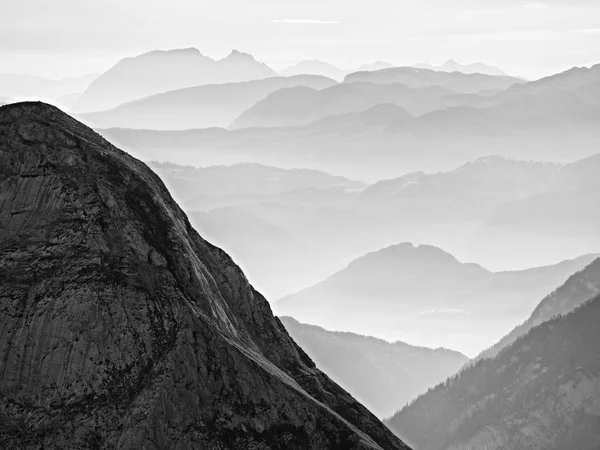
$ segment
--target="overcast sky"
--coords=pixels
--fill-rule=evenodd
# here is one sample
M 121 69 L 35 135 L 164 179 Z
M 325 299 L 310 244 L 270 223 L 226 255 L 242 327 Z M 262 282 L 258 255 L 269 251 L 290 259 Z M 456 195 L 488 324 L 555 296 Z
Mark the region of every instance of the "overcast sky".
M 323 59 L 345 68 L 380 59 L 402 64 L 421 62 L 441 63 L 449 57 L 465 63 L 479 61 L 498 66 L 511 73 L 535 78 L 574 66 L 600 63 L 600 0 L 252 0 L 168 0 L 3 0 L 0 16 L 0 72 L 24 72 L 55 77 L 105 70 L 122 57 L 156 49 L 195 47 L 208 56 L 221 57 L 234 48 L 251 53 L 276 68 L 305 59 Z

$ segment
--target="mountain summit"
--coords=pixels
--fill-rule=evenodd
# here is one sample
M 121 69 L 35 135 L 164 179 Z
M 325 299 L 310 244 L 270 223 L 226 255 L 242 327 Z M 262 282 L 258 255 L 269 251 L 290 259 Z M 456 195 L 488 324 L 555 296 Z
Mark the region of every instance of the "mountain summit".
M 166 51 L 154 51 L 134 57 L 124 58 L 109 70 L 98 77 L 83 93 L 75 105 L 74 110 L 83 112 L 109 109 L 130 101 L 156 94 L 179 89 L 203 85 L 246 81 L 271 77 L 276 75 L 274 71 L 264 64 L 257 61 L 250 55 L 233 50 L 229 56 L 220 60 L 214 60 L 202 54 L 198 49 L 190 48 Z
M 315 367 L 314 363 L 291 339 L 262 296 L 256 292 L 229 256 L 200 237 L 159 179 L 147 166 L 108 143 L 102 137 L 56 108 L 40 103 L 19 103 L 0 108 L 0 120 L 0 334 L 0 448 L 57 448 L 368 449 L 406 449 L 405 445 L 391 434 L 372 414 Z

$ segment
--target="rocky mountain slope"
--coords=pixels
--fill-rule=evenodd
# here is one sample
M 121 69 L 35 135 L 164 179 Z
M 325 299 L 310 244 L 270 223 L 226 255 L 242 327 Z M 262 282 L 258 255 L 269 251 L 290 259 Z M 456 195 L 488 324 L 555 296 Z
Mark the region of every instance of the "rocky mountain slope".
M 418 450 L 562 450 L 566 449 L 589 450 L 600 448 L 600 328 L 600 297 L 595 297 L 568 315 L 555 318 L 532 329 L 491 359 L 483 359 L 428 392 L 400 411 L 387 422 L 391 429 L 403 437 Z
M 36 103 L 6 105 L 0 109 L 0 259 L 0 361 L 0 448 L 73 448 L 352 449 L 399 449 L 408 448 L 368 411 L 315 367 L 309 357 L 294 343 L 262 297 L 226 253 L 205 241 L 191 226 L 158 177 L 142 163 L 108 143 L 96 133 L 52 106 Z
M 347 390 L 379 417 L 389 417 L 403 405 L 458 371 L 469 360 L 466 356 L 454 351 L 441 348 L 435 349 L 413 346 L 399 341 L 391 343 L 384 340 L 352 333 L 329 331 L 317 326 L 301 323 L 290 317 L 279 317 L 292 338 L 297 342 L 325 373 Z

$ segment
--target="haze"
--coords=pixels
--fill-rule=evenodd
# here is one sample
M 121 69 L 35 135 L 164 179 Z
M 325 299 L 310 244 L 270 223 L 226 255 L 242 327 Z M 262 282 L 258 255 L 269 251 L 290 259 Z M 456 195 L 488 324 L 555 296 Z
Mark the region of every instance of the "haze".
M 594 63 L 600 43 L 600 4 L 594 0 L 492 0 L 484 2 L 472 0 L 445 1 L 439 0 L 377 0 L 369 2 L 335 0 L 326 2 L 311 0 L 300 2 L 265 0 L 250 2 L 231 0 L 218 2 L 175 0 L 169 2 L 132 0 L 128 1 L 25 0 L 3 4 L 0 20 L 0 73 L 26 73 L 58 78 L 106 70 L 121 58 L 151 50 L 195 46 L 210 57 L 223 57 L 234 47 L 247 52 L 277 69 L 304 59 L 325 60 L 346 69 L 374 60 L 385 60 L 400 65 L 428 62 L 439 64 L 450 58 L 466 63 L 480 61 L 499 67 L 508 73 L 533 79 L 570 68 Z

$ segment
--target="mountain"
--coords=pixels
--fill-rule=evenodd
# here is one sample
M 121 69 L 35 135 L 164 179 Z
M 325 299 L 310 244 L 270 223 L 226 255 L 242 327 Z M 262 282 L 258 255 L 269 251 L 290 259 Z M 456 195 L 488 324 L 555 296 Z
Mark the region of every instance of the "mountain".
M 298 320 L 336 330 L 346 330 L 375 336 L 390 340 L 400 340 L 430 347 L 445 346 L 473 356 L 495 342 L 530 314 L 539 299 L 559 286 L 573 273 L 589 264 L 597 255 L 587 255 L 555 265 L 518 271 L 492 272 L 476 264 L 462 263 L 450 254 L 434 246 L 403 243 L 372 252 L 351 262 L 348 266 L 315 285 L 294 294 L 286 296 L 274 303 L 273 308 L 276 314 L 292 316 Z
M 444 87 L 457 92 L 475 94 L 487 90 L 504 90 L 515 84 L 521 84 L 524 80 L 506 76 L 495 76 L 480 74 L 479 73 L 467 74 L 459 72 L 444 72 L 427 69 L 408 67 L 394 67 L 391 68 L 367 72 L 357 72 L 347 75 L 343 82 L 356 82 L 360 81 L 381 84 L 388 84 L 401 83 L 413 88 L 419 88 L 431 86 L 437 86 Z
M 522 161 L 494 155 L 476 159 L 450 171 L 434 173 L 415 172 L 406 174 L 401 177 L 377 182 L 370 186 L 360 194 L 361 203 L 368 208 L 386 205 L 408 215 L 418 223 L 434 220 L 444 222 L 457 219 L 462 220 L 487 218 L 508 202 L 529 198 L 556 189 L 560 183 L 561 171 L 565 166 L 560 164 L 534 161 Z M 573 176 L 573 183 L 580 182 L 581 176 Z
M 365 405 L 379 417 L 388 417 L 397 411 L 398 407 L 407 403 L 456 372 L 468 361 L 467 357 L 457 352 L 441 348 L 433 349 L 412 346 L 399 341 L 392 343 L 371 337 L 344 332 L 332 332 L 316 326 L 303 324 L 290 317 L 280 317 L 281 321 L 292 338 L 300 345 L 322 370 Z
M 419 450 L 473 450 L 506 449 L 558 450 L 569 449 L 590 450 L 600 448 L 600 357 L 598 350 L 600 343 L 600 297 L 595 297 L 568 315 L 557 317 L 532 329 L 493 358 L 481 360 L 423 395 L 388 420 L 387 425 Z
M 567 163 L 596 154 L 600 145 L 600 128 L 592 113 L 593 105 L 574 94 L 574 100 L 569 90 L 548 89 L 538 95 L 539 100 L 530 102 L 527 95 L 504 106 L 503 95 L 477 94 L 480 100 L 470 107 L 456 105 L 469 99 L 474 94 L 466 94 L 467 98 L 452 96 L 454 104 L 423 115 L 414 120 L 388 124 L 375 130 L 368 122 L 365 127 L 354 127 L 342 132 L 321 127 L 316 130 L 310 127 L 284 127 L 243 129 L 217 132 L 213 130 L 176 133 L 137 132 L 122 130 L 110 130 L 111 134 L 132 150 L 148 152 L 162 151 L 166 141 L 172 155 L 178 154 L 178 159 L 171 161 L 183 164 L 206 165 L 209 158 L 211 165 L 250 161 L 280 167 L 308 167 L 370 182 L 391 178 L 413 171 L 437 172 L 450 170 L 468 161 L 494 154 L 509 158 Z M 576 70 L 568 76 L 580 86 L 577 90 L 582 98 L 587 90 L 591 99 L 595 98 L 594 70 Z M 565 98 L 566 104 L 579 102 L 583 111 L 570 117 L 569 113 L 574 107 L 563 108 L 562 102 L 542 99 L 560 94 Z M 459 77 L 482 77 L 493 80 L 504 80 L 503 77 L 458 74 Z M 268 120 L 262 118 L 257 122 L 277 123 L 278 119 L 266 116 Z M 441 77 L 453 77 L 457 75 L 440 72 L 431 72 Z M 274 110 L 289 113 L 281 104 Z M 552 84 L 562 85 L 559 78 L 550 80 Z M 307 101 L 309 105 L 317 95 L 313 93 Z M 281 119 L 283 123 L 291 121 L 292 116 Z M 357 103 L 352 95 L 352 104 Z M 301 120 L 306 120 L 302 111 Z M 368 73 L 376 74 L 387 70 Z
M 58 80 L 25 74 L 6 74 L 0 74 L 0 97 L 9 97 L 15 100 L 31 99 L 54 100 L 67 95 L 84 91 L 99 75 L 95 73 L 76 77 L 67 77 Z
M 479 73 L 481 74 L 495 76 L 506 76 L 505 72 L 498 68 L 481 63 L 461 64 L 451 59 L 438 66 L 426 63 L 412 65 L 412 67 L 447 72 L 459 72 L 467 74 Z
M 596 296 L 600 293 L 600 260 L 597 259 L 580 271 L 571 276 L 563 285 L 543 299 L 530 316 L 524 323 L 516 327 L 491 348 L 486 350 L 479 355 L 478 358 L 490 358 L 496 356 L 500 351 L 513 343 L 532 329 L 540 324 L 558 316 L 568 314 L 586 301 Z
M 363 64 L 356 70 L 359 71 L 371 71 L 391 68 L 396 66 L 396 65 L 390 62 L 384 61 L 374 61 L 376 62 Z
M 190 87 L 210 84 L 240 82 L 271 77 L 275 76 L 275 72 L 264 64 L 257 61 L 250 55 L 234 50 L 226 57 L 220 60 L 214 60 L 201 54 L 197 48 L 163 51 L 154 51 L 120 60 L 117 64 L 97 78 L 83 93 L 74 106 L 74 110 L 80 112 L 106 110 L 131 101 L 156 94 Z
M 198 167 L 188 166 L 181 166 L 170 163 L 151 162 L 150 167 L 159 175 L 170 191 L 189 210 L 207 210 L 223 205 L 219 202 L 226 201 L 228 205 L 240 204 L 257 199 L 264 201 L 275 198 L 287 193 L 309 190 L 343 189 L 349 191 L 359 191 L 367 187 L 365 183 L 309 169 L 295 169 L 287 170 L 279 168 L 250 163 L 227 166 Z
M 334 80 L 341 81 L 346 76 L 347 72 L 327 62 L 315 60 L 305 60 L 279 71 L 280 76 L 292 76 L 304 74 L 318 75 L 334 79 Z
M 5 448 L 180 448 L 399 449 L 408 448 L 359 403 L 316 368 L 313 362 L 291 339 L 262 296 L 253 289 L 240 269 L 225 252 L 207 242 L 194 230 L 159 178 L 147 166 L 111 145 L 93 131 L 50 105 L 35 103 L 6 105 L 0 109 L 0 265 L 2 308 L 0 312 L 0 441 Z
M 382 85 L 362 82 L 337 84 L 320 91 L 302 86 L 276 91 L 246 111 L 231 124 L 230 128 L 269 127 L 294 126 L 306 125 L 327 116 L 364 111 L 380 104 L 394 104 L 404 109 L 409 113 L 416 116 L 451 106 L 475 104 L 483 99 L 477 96 L 457 96 L 455 92 L 435 86 L 414 89 L 401 84 Z
M 178 130 L 194 128 L 226 127 L 244 111 L 271 93 L 282 88 L 300 86 L 316 89 L 323 89 L 336 83 L 332 79 L 311 75 L 302 75 L 288 78 L 278 77 L 235 83 L 226 83 L 193 87 L 162 93 L 124 104 L 107 111 L 79 114 L 83 121 L 97 127 L 115 127 L 166 130 Z

